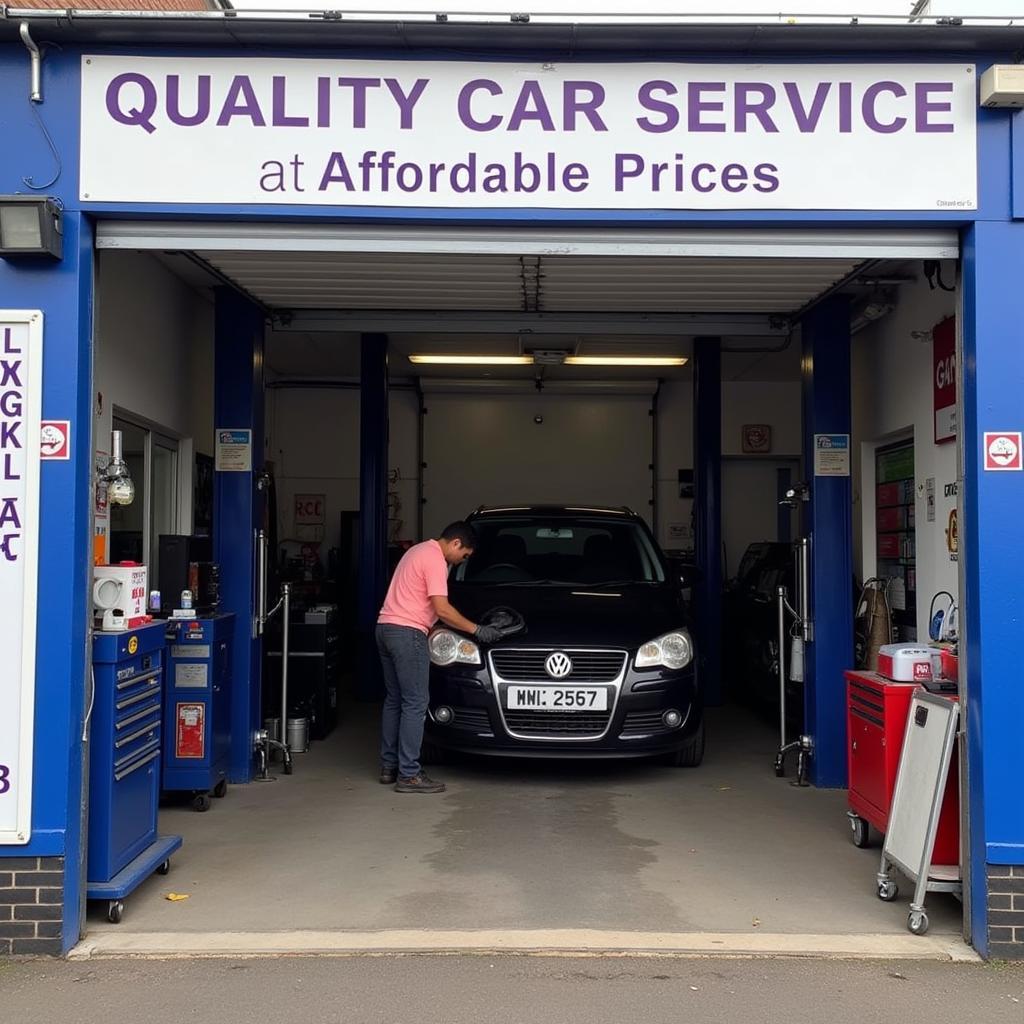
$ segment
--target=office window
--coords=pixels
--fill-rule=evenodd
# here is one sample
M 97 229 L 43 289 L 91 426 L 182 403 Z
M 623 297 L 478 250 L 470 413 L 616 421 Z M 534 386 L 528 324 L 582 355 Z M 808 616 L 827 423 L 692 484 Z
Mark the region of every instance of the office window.
M 122 431 L 124 457 L 135 485 L 135 500 L 131 506 L 110 506 L 110 562 L 137 561 L 148 565 L 150 581 L 157 579 L 158 569 L 159 535 L 178 533 L 179 488 L 179 441 L 156 429 L 118 415 L 113 418 L 113 429 Z

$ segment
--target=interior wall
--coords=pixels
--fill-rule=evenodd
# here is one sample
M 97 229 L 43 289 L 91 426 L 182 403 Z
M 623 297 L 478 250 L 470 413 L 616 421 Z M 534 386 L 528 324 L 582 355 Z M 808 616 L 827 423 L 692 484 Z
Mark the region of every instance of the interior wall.
M 650 395 L 570 395 L 547 392 L 531 395 L 429 394 L 425 431 L 425 532 L 430 535 L 481 505 L 564 503 L 628 506 L 650 520 L 652 442 L 651 399 Z
M 733 574 L 747 544 L 756 541 L 777 539 L 777 497 L 774 484 L 766 488 L 765 481 L 774 478 L 775 467 L 799 463 L 801 455 L 801 390 L 799 381 L 724 381 L 722 392 L 722 427 L 723 477 L 729 493 L 723 488 L 723 536 L 726 540 L 725 573 Z M 659 541 L 665 549 L 692 550 L 692 499 L 681 496 L 679 472 L 693 469 L 693 391 L 690 379 L 665 383 L 659 396 Z M 771 426 L 771 452 L 764 454 L 743 453 L 743 426 L 757 424 Z
M 359 508 L 359 390 L 336 388 L 271 388 L 267 392 L 267 457 L 274 465 L 278 505 L 278 534 L 281 542 L 296 539 L 294 501 L 296 494 L 321 494 L 325 496 L 325 532 L 321 554 L 340 543 L 340 512 Z M 417 540 L 417 441 L 418 399 L 413 391 L 392 389 L 390 396 L 389 468 L 394 478 L 388 488 L 400 502 L 396 540 Z
M 628 505 L 650 520 L 652 437 L 649 395 L 566 394 L 550 391 L 510 395 L 430 392 L 424 397 L 428 412 L 424 422 L 424 536 L 429 536 L 481 504 L 568 502 Z M 278 489 L 280 538 L 294 537 L 294 495 L 302 493 L 327 496 L 324 551 L 339 544 L 338 512 L 358 507 L 359 443 L 359 396 L 355 388 L 271 388 L 267 402 L 268 458 L 274 462 Z M 777 538 L 776 467 L 800 465 L 800 386 L 798 381 L 726 381 L 723 385 L 723 449 L 728 499 L 722 508 L 727 572 L 733 573 L 745 547 L 753 541 Z M 658 539 L 665 548 L 682 551 L 692 549 L 691 499 L 680 496 L 679 471 L 692 469 L 693 404 L 690 379 L 664 382 L 658 398 Z M 391 389 L 390 469 L 395 476 L 390 488 L 400 501 L 398 539 L 417 541 L 417 398 L 412 390 Z M 771 452 L 762 456 L 742 453 L 742 426 L 753 423 L 772 427 Z
M 927 638 L 928 614 L 931 597 L 940 590 L 958 593 L 958 569 L 947 548 L 946 532 L 950 510 L 956 507 L 956 495 L 949 490 L 958 483 L 957 445 L 952 442 L 939 445 L 934 442 L 933 375 L 933 351 L 929 331 L 957 309 L 955 293 L 930 288 L 918 264 L 906 268 L 915 275 L 912 282 L 900 285 L 895 311 L 855 335 L 852 354 L 855 567 L 859 578 L 870 578 L 876 570 L 876 544 L 874 490 L 874 448 L 902 436 L 913 436 L 915 452 L 915 500 L 918 637 Z M 929 522 L 927 480 L 935 484 L 935 516 Z M 947 285 L 955 281 L 955 263 L 942 262 L 942 276 Z
M 192 453 L 213 454 L 213 305 L 148 254 L 102 250 L 98 253 L 96 290 L 94 392 L 94 446 L 98 457 L 109 455 L 114 408 L 160 427 L 182 442 L 179 462 L 180 518 L 179 530 L 191 530 Z M 106 520 L 98 514 L 96 531 L 106 533 Z

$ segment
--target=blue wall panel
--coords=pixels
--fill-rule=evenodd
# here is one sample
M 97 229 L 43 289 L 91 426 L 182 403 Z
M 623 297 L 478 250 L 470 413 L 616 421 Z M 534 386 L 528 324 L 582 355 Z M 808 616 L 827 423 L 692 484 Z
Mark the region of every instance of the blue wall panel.
M 1024 347 L 1021 326 L 1024 322 L 1024 223 L 981 223 L 965 235 L 963 263 L 963 436 L 964 482 L 960 531 L 966 591 L 962 622 L 967 658 L 967 727 L 969 774 L 972 928 L 975 945 L 982 946 L 986 932 L 984 864 L 1024 865 L 1024 741 L 1024 688 L 1021 684 L 1019 642 L 1024 626 L 1024 544 L 1021 540 L 1021 510 L 1024 506 L 1024 472 L 985 471 L 984 431 L 1024 431 Z

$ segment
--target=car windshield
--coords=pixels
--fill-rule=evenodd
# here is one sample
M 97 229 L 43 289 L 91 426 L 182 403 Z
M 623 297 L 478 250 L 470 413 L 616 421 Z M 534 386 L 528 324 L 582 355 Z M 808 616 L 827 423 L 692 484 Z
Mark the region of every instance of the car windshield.
M 455 570 L 453 579 L 472 584 L 507 585 L 548 585 L 599 586 L 603 584 L 660 583 L 666 579 L 663 563 L 647 531 L 636 522 L 594 518 L 555 518 L 523 517 L 493 518 L 489 516 L 473 521 L 480 542 L 472 557 Z

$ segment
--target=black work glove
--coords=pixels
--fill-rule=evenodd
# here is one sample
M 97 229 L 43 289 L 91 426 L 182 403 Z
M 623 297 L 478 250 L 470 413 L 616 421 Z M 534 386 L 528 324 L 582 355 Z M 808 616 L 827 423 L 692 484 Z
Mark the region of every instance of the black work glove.
M 496 627 L 482 624 L 477 627 L 474 636 L 481 644 L 493 644 L 502 638 L 501 631 Z

